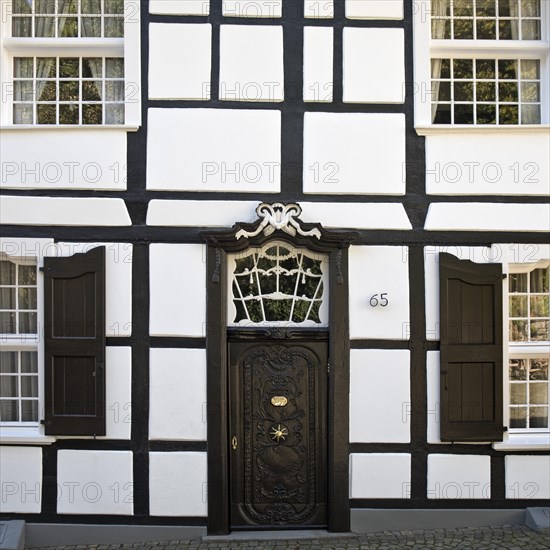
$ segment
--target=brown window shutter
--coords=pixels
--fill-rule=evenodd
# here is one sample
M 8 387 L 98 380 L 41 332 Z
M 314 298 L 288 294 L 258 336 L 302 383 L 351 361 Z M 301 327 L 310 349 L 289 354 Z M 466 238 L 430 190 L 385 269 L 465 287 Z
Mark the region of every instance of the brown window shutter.
M 96 247 L 88 252 L 67 257 L 45 258 L 44 267 L 45 285 L 45 433 L 51 435 L 105 435 L 105 247 Z
M 477 264 L 467 260 L 462 260 L 442 252 L 439 256 L 440 268 L 440 307 L 441 353 L 440 369 L 441 441 L 501 441 L 503 437 L 502 408 L 503 377 L 502 284 L 502 264 Z

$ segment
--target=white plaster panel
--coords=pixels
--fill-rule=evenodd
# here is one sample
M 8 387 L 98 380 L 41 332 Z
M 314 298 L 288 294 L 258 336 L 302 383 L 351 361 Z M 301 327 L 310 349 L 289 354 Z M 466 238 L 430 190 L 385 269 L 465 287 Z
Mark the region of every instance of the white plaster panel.
M 147 188 L 155 190 L 176 190 L 258 192 L 278 192 L 280 188 L 280 152 L 281 116 L 280 111 L 251 110 L 190 109 L 149 109 L 147 180 Z
M 47 254 L 67 257 L 77 253 L 85 253 L 98 246 L 106 246 L 106 301 L 105 305 L 106 337 L 121 337 L 130 336 L 132 332 L 132 256 L 133 248 L 131 243 L 69 243 L 61 242 L 56 245 L 58 254 Z
M 401 499 L 410 498 L 411 468 L 411 454 L 383 453 L 357 454 L 352 453 L 350 457 L 350 498 L 390 498 Z
M 409 315 L 408 247 L 395 246 L 351 246 L 349 257 L 349 292 L 351 297 L 350 304 L 350 338 L 357 338 L 407 340 L 410 334 Z M 370 300 L 376 294 L 379 304 L 373 308 L 370 304 Z M 383 292 L 387 296 L 388 303 L 384 308 L 381 304 Z
M 403 0 L 346 0 L 345 5 L 346 17 L 350 19 L 403 19 Z
M 334 30 L 330 27 L 304 27 L 304 57 L 303 80 L 303 93 L 304 101 L 317 102 L 331 102 L 333 98 L 333 36 Z
M 505 472 L 506 494 L 506 499 L 550 499 L 550 456 L 516 456 L 505 456 Z
M 42 462 L 42 449 L 33 447 L 0 446 L 0 470 L 1 484 L 0 513 L 41 513 Z
M 150 249 L 150 334 L 158 336 L 180 336 L 201 337 L 205 335 L 206 304 L 206 282 L 205 249 L 203 245 L 193 244 L 151 244 Z
M 0 218 L 4 224 L 11 225 L 81 226 L 131 226 L 131 220 L 125 205 L 124 200 L 115 198 L 96 198 L 92 197 L 78 198 L 60 198 L 21 196 L 5 196 L 0 200 Z
M 221 25 L 220 32 L 220 72 L 219 95 L 221 100 L 242 101 L 262 101 L 275 102 L 282 101 L 284 97 L 283 40 L 283 33 L 282 26 Z
M 335 203 L 317 202 L 313 203 L 299 202 L 304 211 L 300 217 L 303 221 L 312 222 L 320 222 L 326 227 L 340 228 L 344 227 L 360 229 L 401 229 L 408 230 L 413 228 L 402 205 L 393 203 Z
M 333 0 L 304 0 L 304 17 L 312 19 L 328 19 L 333 18 L 334 14 L 334 4 Z
M 232 226 L 236 221 L 247 222 L 253 222 L 257 217 L 255 210 L 258 205 L 258 201 L 189 201 L 167 200 L 151 200 L 148 205 L 147 218 L 147 225 L 156 226 L 198 226 L 209 227 Z
M 427 351 L 426 373 L 427 377 L 427 439 L 428 443 L 436 444 L 443 443 L 440 438 L 441 414 L 440 409 L 440 351 Z
M 224 17 L 272 18 L 279 18 L 282 14 L 282 0 L 223 0 L 222 8 Z
M 427 192 L 431 194 L 456 195 L 550 195 L 550 133 L 531 133 L 524 132 L 520 134 L 508 133 L 471 133 L 465 134 L 443 134 L 426 136 L 426 182 Z
M 206 440 L 206 351 L 199 349 L 150 349 L 150 401 L 149 438 L 153 440 L 195 440 L 202 441 Z
M 304 192 L 321 194 L 326 193 L 335 193 L 403 195 L 405 191 L 405 180 L 403 176 L 403 168 L 405 161 L 405 116 L 400 114 L 356 113 L 306 113 L 304 117 Z
M 350 385 L 350 441 L 365 443 L 410 443 L 410 419 L 411 415 L 410 384 L 410 352 L 406 350 L 351 350 Z
M 430 454 L 428 458 L 428 484 L 427 495 L 429 499 L 489 499 L 491 486 L 490 456 L 441 454 Z
M 425 284 L 426 306 L 426 336 L 428 340 L 439 340 L 440 336 L 439 295 L 439 253 L 443 252 L 451 254 L 462 260 L 468 260 L 478 263 L 490 263 L 502 261 L 502 249 L 498 244 L 491 247 L 470 247 L 450 246 L 444 247 L 430 246 L 424 247 Z
M 203 517 L 207 515 L 207 453 L 191 452 L 151 452 L 149 456 L 149 473 L 150 515 L 155 516 L 182 516 Z
M 116 347 L 106 346 L 106 353 L 106 435 L 97 439 L 131 440 L 132 413 L 131 388 L 132 366 L 130 347 Z
M 149 24 L 149 98 L 157 99 L 210 100 L 211 56 L 211 24 Z M 177 63 L 174 62 L 174 52 L 177 52 Z
M 57 514 L 92 514 L 133 515 L 133 464 L 131 451 L 58 450 L 57 483 L 58 488 L 57 503 Z
M 350 103 L 402 103 L 404 99 L 405 82 L 404 65 L 404 29 L 370 28 L 349 28 L 344 28 L 343 39 L 343 101 Z
M 121 190 L 126 189 L 126 143 L 127 132 L 120 129 L 107 129 L 95 130 L 72 128 L 66 133 L 58 130 L 30 132 L 26 130 L 11 130 L 2 134 L 1 188 Z
M 550 204 L 518 204 L 462 203 L 438 203 L 430 205 L 425 224 L 425 230 L 446 231 L 492 231 L 545 232 L 550 231 Z
M 155 14 L 178 15 L 208 15 L 210 2 L 207 0 L 149 0 L 149 12 Z

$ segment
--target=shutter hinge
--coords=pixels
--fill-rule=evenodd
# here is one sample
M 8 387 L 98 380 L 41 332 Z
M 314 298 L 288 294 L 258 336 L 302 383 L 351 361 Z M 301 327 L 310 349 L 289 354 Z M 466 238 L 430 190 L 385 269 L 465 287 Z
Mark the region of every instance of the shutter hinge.
M 503 273 L 502 275 L 502 279 L 505 280 L 508 278 L 508 274 L 507 273 Z
M 46 420 L 42 419 L 38 422 L 42 425 L 45 425 L 45 421 Z
M 41 272 L 44 272 L 44 268 L 45 267 L 41 266 L 39 268 L 38 266 L 38 270 Z
M 508 427 L 507 426 L 503 426 L 502 429 L 503 432 L 507 432 L 508 431 Z

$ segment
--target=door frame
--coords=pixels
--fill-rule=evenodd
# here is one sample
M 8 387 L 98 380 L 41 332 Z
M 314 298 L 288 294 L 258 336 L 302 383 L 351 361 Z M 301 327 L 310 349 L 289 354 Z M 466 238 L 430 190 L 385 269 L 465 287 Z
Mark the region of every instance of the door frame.
M 302 209 L 297 204 L 263 203 L 256 208 L 258 219 L 252 223 L 237 223 L 230 229 L 202 232 L 201 234 L 207 245 L 206 269 L 207 307 L 206 340 L 207 364 L 207 395 L 208 535 L 221 535 L 230 533 L 229 427 L 227 328 L 227 255 L 263 245 L 271 240 L 285 241 L 293 246 L 327 254 L 329 258 L 329 364 L 327 409 L 328 413 L 327 448 L 327 514 L 328 530 L 334 532 L 348 532 L 350 527 L 349 484 L 349 381 L 348 248 L 358 234 L 325 229 L 319 224 L 304 223 L 299 218 Z M 292 328 L 260 327 L 259 330 L 271 339 L 292 339 Z

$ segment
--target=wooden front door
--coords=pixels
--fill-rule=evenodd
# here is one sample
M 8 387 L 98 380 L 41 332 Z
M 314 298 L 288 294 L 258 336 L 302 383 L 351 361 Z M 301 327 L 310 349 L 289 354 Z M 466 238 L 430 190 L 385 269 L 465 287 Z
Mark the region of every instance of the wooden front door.
M 326 340 L 309 341 L 300 339 L 287 341 L 263 339 L 243 342 L 229 341 L 229 403 L 230 523 L 232 529 L 287 529 L 302 526 L 327 528 L 327 376 L 328 352 Z

